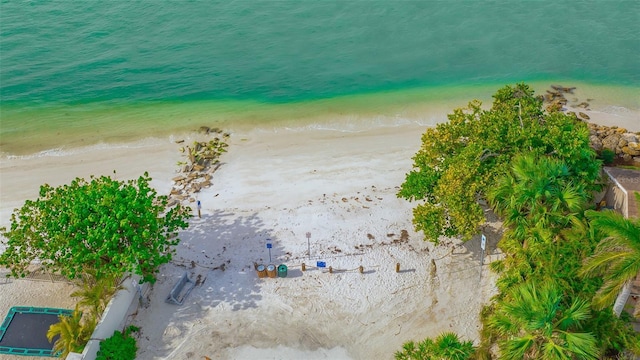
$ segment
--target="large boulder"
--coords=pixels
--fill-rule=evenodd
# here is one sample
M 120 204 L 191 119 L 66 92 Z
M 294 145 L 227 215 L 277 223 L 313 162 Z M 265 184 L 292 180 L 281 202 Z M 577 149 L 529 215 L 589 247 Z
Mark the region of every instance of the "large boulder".
M 602 147 L 610 150 L 615 152 L 618 147 L 621 138 L 620 134 L 614 133 L 611 134 L 606 136 L 602 141 Z
M 603 148 L 603 145 L 601 139 L 596 135 L 591 135 L 589 138 L 590 143 L 590 147 L 594 149 L 596 152 L 600 152 Z
M 626 146 L 622 147 L 622 152 L 629 155 L 634 156 L 640 156 L 640 147 L 639 143 L 635 142 L 629 142 Z
M 636 143 L 640 142 L 640 138 L 636 134 L 628 132 L 622 134 L 621 138 L 627 141 L 627 143 L 636 142 Z

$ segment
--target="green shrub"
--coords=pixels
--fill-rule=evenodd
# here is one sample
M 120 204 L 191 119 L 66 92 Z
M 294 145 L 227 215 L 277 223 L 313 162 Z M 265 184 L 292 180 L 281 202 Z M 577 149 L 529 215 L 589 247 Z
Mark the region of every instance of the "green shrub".
M 139 328 L 132 325 L 127 328 L 124 333 L 116 330 L 111 337 L 100 342 L 100 349 L 97 355 L 97 360 L 135 360 L 137 349 L 136 340 L 130 336 L 130 332 L 135 332 L 139 330 Z
M 609 149 L 606 148 L 601 151 L 600 156 L 606 166 L 607 165 L 612 164 L 614 160 L 616 155 L 615 152 Z

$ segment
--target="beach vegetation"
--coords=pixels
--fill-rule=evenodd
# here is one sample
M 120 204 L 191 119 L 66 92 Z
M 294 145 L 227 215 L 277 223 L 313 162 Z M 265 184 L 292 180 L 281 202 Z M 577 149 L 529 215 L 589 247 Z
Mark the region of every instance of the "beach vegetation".
M 22 207 L 12 212 L 10 229 L 0 228 L 7 249 L 0 255 L 0 265 L 9 268 L 13 276 L 23 277 L 28 273 L 30 265 L 36 261 L 46 270 L 60 274 L 70 279 L 76 279 L 89 272 L 98 280 L 109 278 L 118 278 L 129 272 L 139 274 L 143 281 L 154 282 L 159 266 L 171 261 L 174 246 L 178 244 L 177 232 L 188 227 L 187 219 L 192 215 L 190 209 L 179 204 L 169 207 L 167 196 L 158 196 L 156 191 L 150 185 L 151 177 L 147 173 L 134 180 L 118 181 L 106 176 L 92 177 L 88 180 L 76 178 L 70 184 L 54 187 L 47 184 L 41 186 L 37 200 L 27 200 Z
M 552 279 L 557 282 L 565 289 L 582 288 L 584 284 L 576 285 L 576 272 L 581 266 L 581 260 L 589 254 L 594 244 L 585 234 L 587 225 L 583 215 L 591 195 L 589 191 L 589 184 L 575 180 L 564 161 L 550 157 L 535 157 L 531 155 L 518 155 L 512 159 L 508 171 L 497 178 L 494 185 L 487 193 L 490 206 L 503 219 L 504 233 L 498 245 L 505 255 L 504 259 L 491 263 L 490 267 L 501 275 L 497 282 L 498 287 L 503 292 L 528 279 L 547 280 Z
M 640 219 L 628 219 L 619 213 L 611 210 L 596 211 L 590 210 L 586 214 L 594 231 L 602 234 L 603 239 L 598 244 L 593 254 L 585 259 L 581 274 L 585 276 L 602 278 L 603 282 L 593 299 L 593 305 L 597 310 L 611 307 L 618 296 L 623 293 L 625 303 L 629 295 L 631 282 L 640 274 Z M 626 296 L 622 290 L 626 290 Z
M 502 359 L 511 359 L 515 360 L 526 359 L 598 359 L 599 349 L 595 336 L 589 332 L 581 330 L 581 326 L 590 316 L 589 304 L 587 300 L 579 299 L 574 299 L 570 302 L 565 302 L 563 295 L 556 283 L 550 282 L 539 285 L 531 280 L 512 289 L 506 298 L 497 301 L 496 310 L 490 317 L 487 325 L 501 336 L 498 342 Z
M 566 171 L 577 183 L 586 185 L 588 190 L 596 190 L 603 185 L 598 183 L 600 164 L 595 152 L 589 145 L 589 131 L 587 125 L 559 111 L 543 112 L 543 99 L 536 96 L 531 88 L 525 84 L 506 86 L 495 93 L 492 108 L 485 110 L 479 101 L 471 101 L 467 107 L 454 110 L 448 117 L 448 121 L 426 130 L 422 137 L 422 145 L 413 158 L 413 169 L 407 174 L 397 196 L 413 201 L 420 201 L 413 211 L 413 220 L 416 230 L 423 231 L 426 240 L 438 243 L 441 236 L 459 236 L 466 241 L 479 232 L 479 228 L 485 221 L 481 200 L 486 200 L 488 190 L 495 186 L 497 178 L 508 171 L 512 158 L 524 153 L 536 157 L 549 157 L 563 161 L 566 166 Z
M 483 325 L 481 342 L 475 350 L 475 358 L 490 358 L 497 353 L 494 345 L 498 345 L 500 358 L 513 359 L 531 358 L 560 359 L 568 358 L 595 359 L 601 354 L 622 354 L 626 351 L 640 352 L 640 337 L 629 324 L 629 315 L 615 316 L 610 307 L 620 291 L 639 272 L 633 252 L 640 232 L 635 221 L 610 212 L 594 212 L 593 194 L 605 186 L 600 176 L 602 161 L 589 146 L 588 129 L 584 123 L 557 110 L 542 111 L 542 101 L 524 84 L 502 88 L 495 95 L 491 109 L 483 111 L 479 102 L 471 102 L 467 109 L 455 109 L 448 122 L 427 130 L 422 139 L 422 146 L 414 158 L 414 168 L 406 177 L 398 196 L 419 202 L 414 211 L 414 226 L 425 234 L 425 238 L 437 244 L 441 236 L 457 236 L 465 240 L 476 234 L 484 219 L 485 208 L 489 207 L 503 220 L 504 232 L 498 244 L 503 256 L 488 266 L 499 275 L 496 282 L 499 292 L 481 314 Z M 409 350 L 420 349 L 417 345 L 406 343 Z
M 604 165 L 609 165 L 613 163 L 617 154 L 614 151 L 607 148 L 603 148 L 599 155 L 599 158 L 603 160 Z
M 100 342 L 100 349 L 97 354 L 96 360 L 135 360 L 137 349 L 136 339 L 130 335 L 131 333 L 139 331 L 138 327 L 131 325 L 122 332 L 116 330 L 112 336 Z
M 504 255 L 503 259 L 492 262 L 489 267 L 500 275 L 496 282 L 499 292 L 495 298 L 496 302 L 489 306 L 483 317 L 486 321 L 484 338 L 489 340 L 478 351 L 485 352 L 492 342 L 503 343 L 508 336 L 490 325 L 491 314 L 500 313 L 511 293 L 523 283 L 530 282 L 540 284 L 552 282 L 563 291 L 563 303 L 567 304 L 584 299 L 592 299 L 602 284 L 602 278 L 580 276 L 584 259 L 590 257 L 602 237 L 585 213 L 592 214 L 588 184 L 577 181 L 567 170 L 565 162 L 549 157 L 534 157 L 530 155 L 520 155 L 512 158 L 509 171 L 499 177 L 487 195 L 491 208 L 503 219 L 504 233 L 498 244 Z M 614 318 L 610 309 L 592 308 L 581 324 L 582 328 L 592 333 L 601 352 L 628 349 L 638 340 L 627 320 Z
M 120 279 L 112 276 L 108 276 L 101 278 L 97 278 L 88 272 L 88 273 L 82 275 L 82 280 L 77 283 L 79 289 L 71 293 L 71 297 L 76 297 L 80 298 L 78 304 L 88 310 L 90 314 L 99 319 L 102 315 L 108 303 L 117 291 L 125 288 L 119 283 Z
M 60 322 L 50 325 L 46 335 L 50 343 L 56 337 L 58 337 L 53 346 L 52 353 L 59 357 L 64 358 L 71 352 L 76 352 L 81 353 L 94 330 L 96 326 L 96 318 L 91 315 L 83 315 L 76 304 L 75 310 L 69 315 L 58 315 L 59 321 Z
M 402 350 L 395 353 L 395 360 L 466 360 L 471 358 L 475 351 L 472 341 L 461 341 L 457 334 L 450 332 L 446 332 L 441 334 L 434 339 L 428 338 L 416 343 L 413 341 L 406 342 L 403 346 Z

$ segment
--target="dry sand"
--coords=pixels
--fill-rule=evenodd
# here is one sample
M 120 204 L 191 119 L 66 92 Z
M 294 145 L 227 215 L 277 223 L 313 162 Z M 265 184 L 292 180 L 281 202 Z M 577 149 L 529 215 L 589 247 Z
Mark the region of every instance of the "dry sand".
M 139 309 L 133 323 L 140 327 L 138 359 L 279 359 L 389 359 L 407 340 L 418 340 L 452 330 L 465 339 L 478 342 L 479 310 L 495 292 L 493 275 L 485 267 L 481 277 L 479 235 L 463 245 L 454 240 L 434 248 L 413 231 L 411 210 L 414 205 L 396 197 L 397 191 L 412 163 L 411 158 L 419 147 L 424 126 L 409 124 L 355 132 L 292 130 L 233 132 L 228 153 L 222 157 L 223 165 L 214 176 L 214 186 L 201 193 L 202 218 L 195 217 L 188 231 L 183 232 L 175 261 L 162 267 L 158 281 L 149 295 L 149 307 Z M 154 139 L 115 148 L 90 147 L 72 154 L 3 159 L 0 168 L 0 223 L 7 226 L 11 211 L 28 199 L 35 199 L 40 184 L 62 185 L 79 176 L 116 174 L 119 179 L 133 178 L 148 170 L 160 195 L 168 192 L 180 157 L 173 139 Z M 0 286 L 0 315 L 4 317 L 10 306 L 27 305 L 72 308 L 69 285 L 14 280 Z M 180 307 L 163 302 L 175 282 L 186 271 L 201 282 Z M 287 278 L 258 278 L 253 263 L 268 263 L 288 265 Z M 488 238 L 488 249 L 491 254 L 499 237 L 499 223 L 491 218 L 484 231 Z M 615 118 L 618 124 L 640 132 L 638 112 Z M 315 268 L 316 261 L 325 261 L 333 270 Z M 273 243 L 270 262 L 266 242 Z M 598 114 L 587 112 L 595 122 Z M 300 269 L 303 262 L 308 266 L 305 272 Z M 22 357 L 4 356 L 8 359 L 26 359 Z
M 209 357 L 213 359 L 295 358 L 316 359 L 357 359 L 390 358 L 403 342 L 435 335 L 444 330 L 457 332 L 465 339 L 477 340 L 481 304 L 493 294 L 492 282 L 486 277 L 480 282 L 479 239 L 458 247 L 452 256 L 450 246 L 431 247 L 411 228 L 411 205 L 395 195 L 419 145 L 422 129 L 417 125 L 351 134 L 318 131 L 300 133 L 254 134 L 244 137 L 234 136 L 224 164 L 216 174 L 214 186 L 198 196 L 202 203 L 202 219 L 194 218 L 190 230 L 184 233 L 174 262 L 162 268 L 162 273 L 152 292 L 150 306 L 139 310 L 135 324 L 142 328 L 139 359 L 180 359 Z M 203 283 L 194 289 L 183 306 L 167 305 L 164 300 L 174 283 L 186 270 L 193 279 L 200 278 Z M 287 278 L 258 278 L 253 263 L 270 264 L 266 242 L 272 243 L 271 263 L 288 265 Z M 317 261 L 323 261 L 334 269 L 333 273 L 315 267 Z M 307 271 L 301 271 L 301 263 L 306 263 Z M 400 262 L 400 273 L 394 270 Z
M 133 323 L 141 327 L 138 359 L 255 359 L 356 359 L 389 358 L 405 341 L 432 336 L 446 330 L 455 331 L 466 339 L 477 340 L 479 307 L 493 294 L 492 278 L 486 273 L 480 282 L 479 238 L 459 247 L 451 254 L 451 246 L 430 247 L 411 226 L 411 204 L 395 196 L 418 148 L 424 127 L 415 124 L 350 133 L 318 130 L 257 131 L 232 134 L 229 152 L 222 157 L 223 164 L 214 177 L 214 186 L 201 193 L 202 218 L 195 217 L 188 231 L 183 232 L 175 261 L 162 267 L 159 279 L 150 294 L 149 307 L 140 309 Z M 39 184 L 64 185 L 76 176 L 111 174 L 115 168 L 118 179 L 134 178 L 147 168 L 159 193 L 167 193 L 180 156 L 176 144 L 169 140 L 147 141 L 106 151 L 97 147 L 59 157 L 8 159 L 2 163 L 2 214 L 5 225 L 12 210 L 28 198 L 36 198 Z M 177 278 L 186 271 L 201 282 L 180 307 L 163 302 Z M 38 287 L 42 284 L 17 279 L 10 283 L 22 285 L 1 294 L 0 309 L 5 314 L 10 306 L 43 303 L 35 297 L 9 295 L 23 288 Z M 253 263 L 268 264 L 267 238 L 272 244 L 271 263 L 288 265 L 287 278 L 258 278 Z M 68 284 L 50 284 L 54 296 L 48 296 L 46 306 L 70 307 Z M 315 268 L 316 261 L 323 261 L 335 271 Z M 489 233 L 492 246 L 498 239 Z M 9 175 L 21 174 L 21 182 Z M 400 273 L 395 272 L 396 263 L 400 263 Z M 301 272 L 303 261 L 308 270 Z

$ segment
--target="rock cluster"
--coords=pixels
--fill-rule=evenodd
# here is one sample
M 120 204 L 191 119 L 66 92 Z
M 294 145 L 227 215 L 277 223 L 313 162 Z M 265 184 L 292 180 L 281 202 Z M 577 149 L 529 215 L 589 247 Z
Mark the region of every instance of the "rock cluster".
M 600 154 L 605 148 L 615 153 L 617 157 L 622 158 L 625 162 L 632 161 L 640 162 L 640 133 L 633 133 L 617 126 L 609 127 L 587 122 L 591 119 L 587 114 L 580 112 L 576 113 L 568 110 L 564 107 L 568 102 L 565 94 L 572 94 L 576 87 L 567 87 L 552 85 L 552 90 L 548 90 L 543 97 L 547 112 L 560 111 L 565 111 L 568 115 L 573 116 L 577 120 L 586 122 L 590 130 L 590 144 L 593 149 Z M 575 108 L 582 108 L 589 110 L 589 102 L 581 102 L 572 106 Z M 577 98 L 573 101 L 577 102 Z M 586 100 L 591 102 L 591 99 Z
M 588 124 L 590 131 L 590 146 L 599 153 L 605 149 L 607 149 L 613 152 L 625 161 L 629 161 L 633 160 L 640 163 L 640 133 L 632 133 L 623 128 L 615 127 L 617 126 L 609 127 L 590 123 Z
M 572 94 L 576 87 L 566 87 L 555 85 L 551 85 L 552 90 L 547 90 L 546 94 L 542 96 L 547 109 L 548 112 L 559 111 L 566 111 L 565 105 L 567 105 L 568 101 L 565 94 Z M 591 119 L 588 115 L 582 112 L 574 113 L 576 112 L 568 112 L 566 113 L 584 121 Z M 590 105 L 588 102 L 583 101 L 574 105 L 574 107 L 588 110 Z
M 202 189 L 210 187 L 213 173 L 218 169 L 221 164 L 219 158 L 226 150 L 228 146 L 227 141 L 230 135 L 229 133 L 223 133 L 220 129 L 203 126 L 197 131 L 207 139 L 199 141 L 195 141 L 190 145 L 182 146 L 179 150 L 185 155 L 185 161 L 178 162 L 180 175 L 173 178 L 173 185 L 169 197 L 170 201 L 169 206 L 186 201 L 192 203 L 196 201 L 195 195 Z M 175 143 L 183 144 L 185 140 L 180 140 Z

